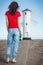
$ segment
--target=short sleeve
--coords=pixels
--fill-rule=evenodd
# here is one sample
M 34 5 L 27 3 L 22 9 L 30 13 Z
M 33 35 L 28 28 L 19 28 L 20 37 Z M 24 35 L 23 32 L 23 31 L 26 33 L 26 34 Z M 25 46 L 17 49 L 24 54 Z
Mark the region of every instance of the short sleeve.
M 19 12 L 17 12 L 17 17 L 20 17 L 21 15 L 21 13 Z

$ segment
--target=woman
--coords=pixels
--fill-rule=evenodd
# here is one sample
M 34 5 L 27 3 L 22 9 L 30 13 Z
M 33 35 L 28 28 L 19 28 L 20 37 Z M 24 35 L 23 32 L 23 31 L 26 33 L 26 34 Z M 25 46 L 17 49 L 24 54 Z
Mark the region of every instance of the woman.
M 17 2 L 13 1 L 9 6 L 8 8 L 9 8 L 8 12 L 7 10 L 5 14 L 6 20 L 6 24 L 8 32 L 8 37 L 7 44 L 6 57 L 6 59 L 7 57 L 6 62 L 9 62 L 10 61 L 10 57 L 12 44 L 13 43 L 12 56 L 12 62 L 16 62 L 17 53 L 18 49 L 19 41 L 19 36 L 21 36 L 21 31 L 20 18 L 21 15 L 19 11 L 18 10 L 19 7 Z

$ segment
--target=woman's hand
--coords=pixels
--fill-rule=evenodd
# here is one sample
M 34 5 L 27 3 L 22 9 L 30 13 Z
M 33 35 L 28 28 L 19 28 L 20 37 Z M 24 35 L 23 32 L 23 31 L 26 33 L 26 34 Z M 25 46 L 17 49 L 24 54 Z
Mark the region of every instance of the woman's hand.
M 22 33 L 20 31 L 20 36 L 22 36 Z

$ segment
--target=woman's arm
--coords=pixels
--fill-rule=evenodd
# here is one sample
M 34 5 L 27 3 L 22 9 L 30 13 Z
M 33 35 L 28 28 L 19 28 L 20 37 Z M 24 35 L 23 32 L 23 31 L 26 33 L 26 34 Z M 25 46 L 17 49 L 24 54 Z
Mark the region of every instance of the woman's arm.
M 6 26 L 8 29 L 8 20 L 7 16 L 5 16 L 6 22 Z
M 20 33 L 20 37 L 22 35 L 21 30 L 20 18 L 19 16 L 18 18 L 18 28 Z

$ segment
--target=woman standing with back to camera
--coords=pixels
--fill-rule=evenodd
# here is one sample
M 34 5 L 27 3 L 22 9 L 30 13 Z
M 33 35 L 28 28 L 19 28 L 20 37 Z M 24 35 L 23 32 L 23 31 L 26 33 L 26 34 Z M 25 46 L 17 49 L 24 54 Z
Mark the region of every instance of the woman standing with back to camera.
M 12 56 L 12 62 L 16 62 L 16 59 L 18 50 L 19 40 L 19 36 L 21 36 L 21 31 L 20 27 L 21 29 L 20 21 L 20 17 L 21 15 L 19 11 L 18 10 L 19 7 L 17 2 L 13 1 L 9 6 L 8 8 L 9 8 L 8 12 L 7 10 L 5 14 L 6 20 L 6 24 L 8 32 L 8 38 L 7 43 L 6 56 L 6 62 L 9 62 L 10 61 L 10 57 L 12 44 L 13 43 Z

